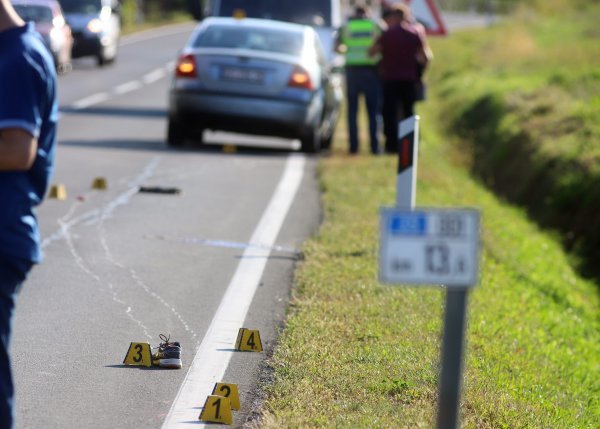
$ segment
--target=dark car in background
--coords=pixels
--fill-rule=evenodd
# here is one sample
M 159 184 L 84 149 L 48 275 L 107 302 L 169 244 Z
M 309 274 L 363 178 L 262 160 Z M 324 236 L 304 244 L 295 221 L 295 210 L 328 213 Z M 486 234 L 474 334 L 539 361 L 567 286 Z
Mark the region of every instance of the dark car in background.
M 330 63 L 336 63 L 341 60 L 335 51 L 335 41 L 338 29 L 342 24 L 341 4 L 340 0 L 212 0 L 206 0 L 207 16 L 221 16 L 225 17 L 242 16 L 249 18 L 255 18 L 275 20 L 295 23 L 312 26 L 319 35 L 327 58 Z
M 168 132 L 167 141 L 170 146 L 181 146 L 188 137 L 202 142 L 202 133 L 205 129 L 299 139 L 302 151 L 314 153 L 330 145 L 339 113 L 339 107 L 342 95 L 338 76 L 332 76 L 318 34 L 309 26 L 259 19 L 213 18 L 205 19 L 195 30 L 179 56 L 170 90 Z
M 71 67 L 71 57 L 73 40 L 71 29 L 67 24 L 59 3 L 57 0 L 11 0 L 16 11 L 25 22 L 34 22 L 36 30 L 39 32 L 52 55 L 58 72 L 61 73 L 67 72 Z
M 98 65 L 102 66 L 115 60 L 117 55 L 121 29 L 120 5 L 118 0 L 59 0 L 68 23 L 72 30 L 74 39 L 72 54 L 73 58 L 95 56 Z

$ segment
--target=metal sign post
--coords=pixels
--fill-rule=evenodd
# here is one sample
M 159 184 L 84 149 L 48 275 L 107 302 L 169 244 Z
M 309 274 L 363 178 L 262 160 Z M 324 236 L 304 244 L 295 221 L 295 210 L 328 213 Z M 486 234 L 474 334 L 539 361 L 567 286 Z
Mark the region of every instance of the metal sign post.
M 442 356 L 442 368 L 439 395 L 438 429 L 454 429 L 458 427 L 458 418 L 462 373 L 467 297 L 468 289 L 477 285 L 479 253 L 479 231 L 480 213 L 475 209 L 424 209 L 382 208 L 381 213 L 379 276 L 381 283 L 412 285 L 443 285 L 447 287 Z
M 448 289 L 446 296 L 446 303 L 442 352 L 442 368 L 439 392 L 439 403 L 437 425 L 437 429 L 456 429 L 459 424 L 459 410 L 462 385 L 463 363 L 463 356 L 468 288 L 458 289 Z
M 418 134 L 419 116 L 413 116 L 401 122 L 399 128 L 399 154 L 396 207 L 381 209 L 379 273 L 381 283 L 412 285 L 425 285 L 438 284 L 447 286 L 442 353 L 442 367 L 439 390 L 439 406 L 437 422 L 437 429 L 456 429 L 459 424 L 459 409 L 462 385 L 463 357 L 468 289 L 476 285 L 478 278 L 480 213 L 475 209 L 415 209 L 417 159 L 418 155 Z

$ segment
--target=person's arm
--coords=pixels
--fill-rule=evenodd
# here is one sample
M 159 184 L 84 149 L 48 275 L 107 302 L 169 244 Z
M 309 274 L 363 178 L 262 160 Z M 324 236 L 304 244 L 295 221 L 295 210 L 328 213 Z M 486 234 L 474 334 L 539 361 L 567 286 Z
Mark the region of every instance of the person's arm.
M 37 139 L 29 133 L 23 129 L 17 128 L 9 128 L 0 130 L 0 171 L 28 171 L 34 163 L 37 151 Z
M 381 53 L 382 49 L 381 44 L 381 36 L 379 36 L 375 41 L 368 51 L 368 55 L 371 57 L 376 56 L 376 55 Z
M 346 47 L 343 42 L 343 32 L 345 31 L 345 27 L 340 27 L 338 31 L 337 32 L 335 42 L 335 50 L 337 53 L 344 54 L 346 51 Z

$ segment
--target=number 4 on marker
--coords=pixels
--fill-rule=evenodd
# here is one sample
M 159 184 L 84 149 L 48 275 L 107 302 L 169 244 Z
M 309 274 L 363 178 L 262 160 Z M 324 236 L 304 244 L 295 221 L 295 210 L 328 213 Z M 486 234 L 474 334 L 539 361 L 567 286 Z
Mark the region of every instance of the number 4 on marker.
M 244 328 L 240 328 L 236 342 L 236 350 L 243 351 L 247 351 L 262 352 L 263 350 L 259 330 L 252 330 Z

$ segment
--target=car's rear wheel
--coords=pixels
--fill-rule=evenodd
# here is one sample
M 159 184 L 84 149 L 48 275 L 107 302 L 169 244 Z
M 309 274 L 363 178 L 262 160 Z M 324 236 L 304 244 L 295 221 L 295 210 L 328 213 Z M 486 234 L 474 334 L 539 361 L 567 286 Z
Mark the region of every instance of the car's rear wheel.
M 98 52 L 96 58 L 97 64 L 100 68 L 101 67 L 114 63 L 116 59 L 117 54 L 116 47 L 112 56 L 109 56 L 107 52 L 107 48 L 101 47 Z
M 300 139 L 301 143 L 301 151 L 307 153 L 318 153 L 321 148 L 321 134 L 319 126 L 315 125 L 304 134 Z
M 173 119 L 169 119 L 168 127 L 167 132 L 167 142 L 168 146 L 175 147 L 181 147 L 185 142 L 185 133 L 180 123 Z
M 103 48 L 101 47 L 100 47 L 96 55 L 96 62 L 99 67 L 101 67 L 105 66 L 108 62 L 106 55 Z
M 332 147 L 331 146 L 333 139 L 334 136 L 333 131 L 327 137 L 322 139 L 321 144 L 321 149 L 328 150 Z

